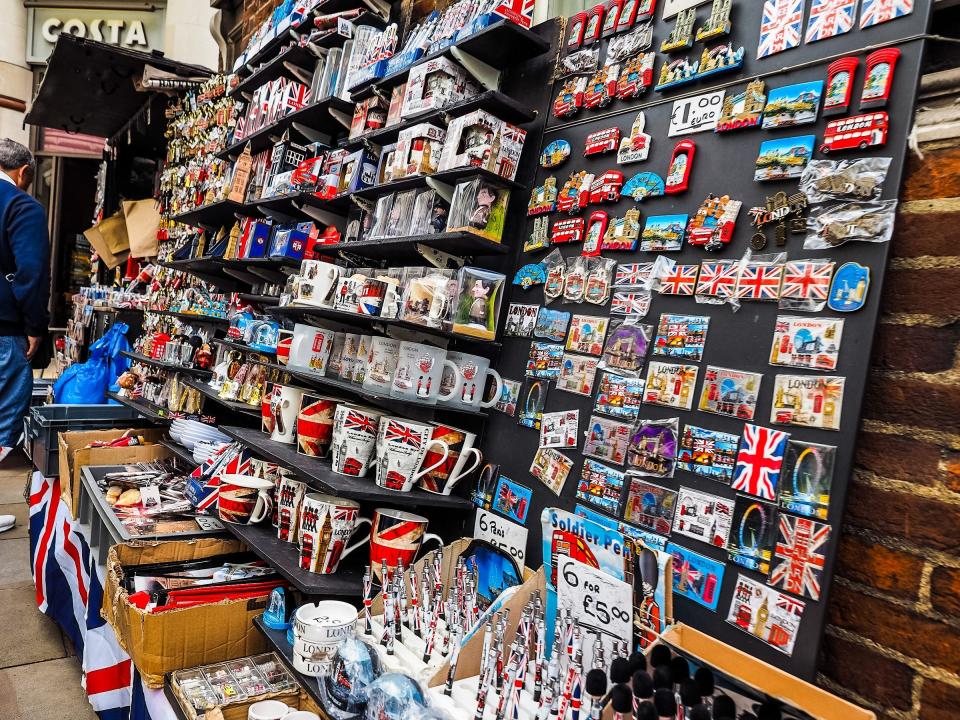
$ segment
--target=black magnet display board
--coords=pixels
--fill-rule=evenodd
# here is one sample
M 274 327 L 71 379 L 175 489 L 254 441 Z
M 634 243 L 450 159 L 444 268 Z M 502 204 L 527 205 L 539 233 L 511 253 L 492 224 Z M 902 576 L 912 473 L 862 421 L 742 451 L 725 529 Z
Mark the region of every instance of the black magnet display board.
M 646 169 L 665 177 L 675 143 L 686 138 L 697 144 L 688 191 L 678 195 L 649 198 L 638 204 L 641 229 L 647 216 L 677 213 L 693 216 L 709 192 L 743 201 L 733 240 L 715 254 L 685 243 L 682 251 L 667 254 L 679 263 L 696 263 L 713 258 L 741 259 L 754 232 L 747 211 L 777 192 L 797 192 L 797 180 L 757 183 L 752 176 L 761 141 L 814 134 L 821 143 L 827 121 L 857 114 L 866 56 L 879 47 L 893 45 L 901 50 L 889 103 L 890 129 L 885 147 L 832 155 L 836 158 L 891 157 L 892 161 L 883 189 L 883 200 L 898 197 L 921 65 L 925 34 L 933 5 L 929 0 L 917 0 L 913 14 L 863 31 L 856 22 L 851 32 L 758 60 L 756 56 L 763 3 L 758 0 L 734 0 L 731 36 L 708 44 L 732 41 L 733 47 L 745 46 L 744 68 L 660 93 L 652 89 L 632 103 L 616 100 L 602 111 L 582 110 L 574 117 L 561 120 L 549 115 L 542 145 L 562 138 L 572 145 L 571 157 L 557 169 L 538 168 L 535 186 L 552 174 L 560 188 L 570 173 L 583 169 L 598 176 L 606 170 L 622 170 L 625 180 Z M 854 313 L 778 311 L 777 303 L 744 301 L 736 313 L 727 305 L 698 304 L 694 298 L 654 294 L 650 309 L 642 322 L 656 326 L 662 312 L 710 316 L 704 355 L 698 365 L 692 412 L 643 404 L 639 417 L 649 419 L 678 417 L 681 431 L 688 424 L 741 436 L 745 421 L 695 410 L 708 365 L 763 373 L 753 424 L 785 430 L 795 439 L 838 447 L 828 518 L 831 527 L 819 601 L 803 598 L 806 605 L 792 655 L 784 654 L 725 621 L 739 574 L 764 584 L 764 576 L 729 563 L 726 550 L 675 534 L 668 541 L 727 564 L 716 613 L 674 593 L 673 617 L 799 677 L 814 679 L 819 646 L 826 620 L 826 611 L 869 362 L 889 244 L 852 242 L 829 250 L 803 250 L 803 236 L 789 236 L 785 248 L 776 247 L 770 227 L 766 252 L 787 251 L 787 260 L 826 257 L 840 264 L 852 260 L 870 267 L 871 283 L 865 307 Z M 806 81 L 827 80 L 827 65 L 846 54 L 860 58 L 849 113 L 802 126 L 769 131 L 757 128 L 721 134 L 706 132 L 669 138 L 667 132 L 674 100 L 721 88 L 734 95 L 756 77 L 764 79 L 767 90 Z M 529 530 L 526 564 L 537 568 L 541 561 L 541 512 L 546 506 L 574 510 L 583 457 L 579 451 L 564 451 L 574 465 L 559 497 L 528 472 L 539 443 L 539 431 L 518 426 L 516 417 L 492 412 L 483 443 L 487 461 L 500 464 L 500 474 L 533 490 L 525 523 Z M 768 423 L 776 374 L 844 376 L 846 380 L 839 431 L 772 425 Z M 773 366 L 768 363 L 777 314 L 811 317 L 842 317 L 845 321 L 837 370 L 829 373 Z M 646 112 L 646 132 L 653 138 L 648 160 L 619 167 L 614 153 L 586 159 L 582 155 L 587 134 L 616 126 L 626 137 L 639 111 Z M 544 412 L 579 409 L 580 449 L 600 378 L 599 371 L 590 398 L 551 389 Z M 523 380 L 531 339 L 505 337 L 497 368 L 504 378 Z M 678 469 L 672 479 L 644 478 L 677 491 L 682 486 L 733 499 L 736 494 L 728 485 Z M 500 328 L 510 303 L 543 304 L 542 286 L 524 291 L 515 285 L 504 299 Z M 528 218 L 523 233 L 508 240 L 518 249 L 514 269 L 538 260 L 550 250 L 523 253 L 522 245 L 533 229 L 533 218 Z M 663 21 L 659 7 L 655 15 L 653 48 L 656 52 L 654 85 L 665 57 L 658 49 L 676 20 Z M 609 305 L 564 304 L 558 299 L 549 308 L 587 315 L 609 315 Z M 585 219 L 595 209 L 604 209 L 612 220 L 636 204 L 626 197 L 615 204 L 591 205 L 579 216 Z M 620 263 L 653 261 L 656 253 L 638 252 L 602 252 Z M 705 43 L 695 43 L 691 50 L 669 56 L 698 59 Z M 580 254 L 580 244 L 557 245 L 565 257 Z M 710 2 L 698 6 L 696 27 L 708 17 Z M 607 40 L 600 41 L 600 61 L 604 60 Z M 629 482 L 627 477 L 621 499 L 620 518 Z M 811 4 L 805 1 L 804 29 Z M 549 217 L 551 224 L 562 216 L 554 211 Z M 551 100 L 561 85 L 555 82 Z

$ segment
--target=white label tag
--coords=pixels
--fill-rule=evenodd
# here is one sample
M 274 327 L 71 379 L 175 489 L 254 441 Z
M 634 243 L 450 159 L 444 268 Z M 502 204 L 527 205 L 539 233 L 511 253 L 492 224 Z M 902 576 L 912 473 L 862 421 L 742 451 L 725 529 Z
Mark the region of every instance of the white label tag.
M 337 33 L 347 38 L 353 38 L 354 34 L 354 26 L 350 21 L 343 18 L 338 18 L 337 23 Z
M 574 621 L 595 638 L 583 636 L 583 668 L 592 667 L 596 636 L 600 635 L 606 659 L 612 657 L 613 644 L 625 641 L 629 644 L 632 637 L 632 622 L 633 590 L 630 584 L 616 579 L 598 569 L 579 562 L 567 556 L 557 556 L 557 618 L 563 617 L 568 608 Z
M 478 508 L 475 523 L 474 537 L 487 541 L 495 546 L 508 552 L 516 561 L 522 570 L 525 563 L 525 555 L 528 533 L 528 529 L 516 523 Z
M 721 90 L 674 101 L 668 133 L 669 137 L 707 131 L 711 131 L 716 128 L 722 112 L 725 94 L 725 90 Z

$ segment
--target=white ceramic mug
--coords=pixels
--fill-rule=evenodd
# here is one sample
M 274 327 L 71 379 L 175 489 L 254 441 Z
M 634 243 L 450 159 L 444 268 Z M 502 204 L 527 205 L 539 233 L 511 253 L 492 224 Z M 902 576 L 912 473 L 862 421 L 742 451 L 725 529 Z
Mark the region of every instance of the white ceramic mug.
M 433 423 L 432 439 L 443 440 L 449 448 L 449 454 L 441 464 L 427 471 L 419 480 L 419 486 L 425 491 L 437 494 L 449 495 L 458 482 L 478 468 L 482 461 L 482 454 L 476 446 L 477 434 L 441 423 Z M 437 454 L 428 448 L 423 463 L 429 466 L 435 464 Z
M 339 375 L 342 367 L 342 357 L 346 336 L 345 332 L 338 331 L 334 333 L 331 349 L 327 364 L 327 374 L 331 376 L 335 376 Z
M 344 343 L 340 359 L 340 378 L 352 383 L 354 369 L 357 358 L 357 351 L 360 344 L 360 340 L 362 336 L 358 333 L 345 333 Z
M 377 453 L 376 482 L 381 487 L 408 493 L 422 476 L 443 464 L 449 455 L 449 448 L 443 440 L 432 438 L 433 426 L 394 417 L 381 417 L 376 442 Z M 419 469 L 429 448 L 434 446 L 439 448 L 439 458 L 425 469 Z
M 274 420 L 274 424 L 270 440 L 286 444 L 294 444 L 296 440 L 296 421 L 304 391 L 302 389 L 284 385 L 275 385 L 271 405 L 271 410 Z
M 334 292 L 334 309 L 346 312 L 359 313 L 359 303 L 363 287 L 367 277 L 359 273 L 355 273 L 348 277 L 341 277 Z
M 307 487 L 305 482 L 289 477 L 283 477 L 277 488 L 277 505 L 278 509 L 277 536 L 282 541 L 294 543 L 298 541 L 299 521 L 303 499 L 306 493 Z
M 273 505 L 271 494 L 274 486 L 272 481 L 244 475 L 221 475 L 218 499 L 218 516 L 223 521 L 241 525 L 254 524 L 269 519 Z
M 371 409 L 353 405 L 341 404 L 337 408 L 334 418 L 334 427 L 331 450 L 332 454 L 332 470 L 339 474 L 365 478 L 375 449 L 379 421 L 382 413 Z
M 304 260 L 301 265 L 300 280 L 296 283 L 297 293 L 293 303 L 329 308 L 333 307 L 335 291 L 341 278 L 342 268 L 336 265 L 322 261 Z
M 310 493 L 305 496 L 302 507 L 300 522 L 300 565 L 302 569 L 321 574 L 331 574 L 336 572 L 340 561 L 368 541 L 369 533 L 352 545 L 347 546 L 348 541 L 362 525 L 370 525 L 370 519 L 359 517 L 360 505 L 355 501 L 317 493 Z
M 391 397 L 416 401 L 427 404 L 435 404 L 439 401 L 449 401 L 453 395 L 453 390 L 444 394 L 440 390 L 441 377 L 446 367 L 453 375 L 454 379 L 453 388 L 460 385 L 460 372 L 454 363 L 447 359 L 447 350 L 433 346 L 404 340 L 399 346 L 397 366 L 391 389 Z
M 381 311 L 379 317 L 387 319 L 391 319 L 399 316 L 402 291 L 398 280 L 394 278 L 381 277 L 386 283 L 386 287 Z
M 441 380 L 441 393 L 450 393 L 452 397 L 446 402 L 452 407 L 474 410 L 481 408 L 489 408 L 495 405 L 499 399 L 503 386 L 503 379 L 496 370 L 490 367 L 490 359 L 457 351 L 447 351 L 447 357 L 460 371 L 459 384 L 456 376 L 445 367 Z M 490 400 L 484 402 L 483 397 L 488 377 L 492 379 L 495 385 L 495 390 Z
M 288 365 L 297 368 L 308 368 L 312 371 L 325 375 L 333 343 L 335 332 L 331 330 L 298 323 L 294 328 Z
M 248 712 L 247 716 L 248 720 L 284 720 L 293 710 L 284 703 L 276 700 L 264 700 L 251 704 L 248 708 Z
M 368 355 L 366 371 L 362 383 L 363 390 L 374 393 L 389 395 L 398 360 L 400 341 L 395 339 L 382 336 L 373 336 L 371 340 Z

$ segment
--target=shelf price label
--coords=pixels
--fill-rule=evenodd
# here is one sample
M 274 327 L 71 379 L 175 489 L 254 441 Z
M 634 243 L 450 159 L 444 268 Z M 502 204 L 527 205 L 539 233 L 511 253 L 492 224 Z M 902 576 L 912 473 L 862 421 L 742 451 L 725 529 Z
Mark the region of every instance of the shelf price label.
M 572 617 L 588 634 L 584 636 L 583 655 L 583 667 L 592 667 L 596 635 L 600 635 L 606 658 L 611 657 L 614 642 L 631 641 L 632 635 L 633 590 L 630 584 L 616 579 L 597 569 L 566 556 L 558 556 L 557 591 L 558 619 L 569 609 Z
M 527 528 L 504 518 L 478 508 L 475 521 L 474 537 L 487 541 L 510 554 L 522 569 L 525 564 L 525 555 L 528 533 Z

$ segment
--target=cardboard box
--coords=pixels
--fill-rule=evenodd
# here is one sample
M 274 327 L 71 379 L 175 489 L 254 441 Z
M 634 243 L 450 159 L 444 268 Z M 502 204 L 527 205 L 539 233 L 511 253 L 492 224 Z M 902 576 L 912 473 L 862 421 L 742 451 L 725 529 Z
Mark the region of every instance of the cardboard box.
M 261 598 L 233 600 L 158 613 L 149 613 L 130 604 L 126 590 L 122 586 L 123 566 L 191 560 L 244 551 L 244 545 L 237 540 L 214 539 L 198 539 L 166 542 L 133 541 L 116 545 L 109 550 L 107 561 L 107 576 L 101 613 L 105 620 L 113 627 L 120 645 L 129 655 L 149 687 L 158 688 L 163 685 L 164 675 L 169 672 L 258 654 L 268 650 L 266 638 L 253 626 L 253 619 L 264 611 L 267 605 L 268 594 Z
M 144 437 L 148 441 L 155 443 L 162 439 L 165 433 L 163 429 L 151 428 L 123 429 L 118 428 L 105 430 L 63 432 L 58 435 L 59 453 L 59 472 L 62 496 L 69 506 L 73 517 L 77 517 L 81 484 L 80 477 L 80 468 L 84 466 L 99 465 L 115 465 L 149 461 L 169 457 L 172 453 L 166 448 L 157 444 L 117 448 L 86 448 L 85 446 L 96 441 L 111 441 L 121 437 L 126 433 Z

